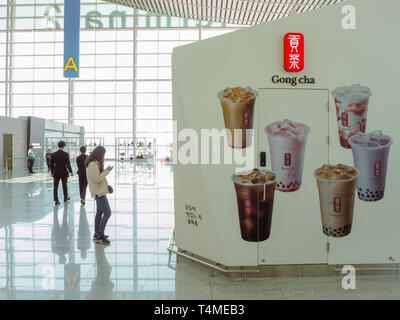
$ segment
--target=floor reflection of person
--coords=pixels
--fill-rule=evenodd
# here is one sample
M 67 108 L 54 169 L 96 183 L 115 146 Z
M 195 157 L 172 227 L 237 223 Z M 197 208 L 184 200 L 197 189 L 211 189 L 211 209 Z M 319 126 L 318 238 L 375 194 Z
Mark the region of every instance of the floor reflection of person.
M 89 222 L 88 224 L 87 214 L 84 206 L 81 206 L 80 210 L 79 223 L 77 246 L 78 250 L 80 250 L 80 255 L 82 259 L 86 259 L 87 255 L 87 251 L 89 250 L 91 245 L 90 233 Z
M 96 244 L 95 247 L 96 273 L 96 276 L 92 283 L 92 286 L 88 298 L 95 300 L 103 300 L 112 299 L 113 295 L 112 291 L 114 287 L 114 283 L 110 279 L 112 268 L 107 259 L 105 253 L 105 247 L 98 244 Z
M 70 237 L 71 237 L 69 228 L 68 219 L 68 210 L 67 206 L 64 207 L 62 220 L 61 227 L 58 218 L 58 206 L 55 206 L 54 209 L 53 224 L 53 228 L 51 234 L 51 238 L 52 252 L 59 256 L 59 264 L 65 264 L 67 260 L 66 255 L 69 251 L 70 247 Z

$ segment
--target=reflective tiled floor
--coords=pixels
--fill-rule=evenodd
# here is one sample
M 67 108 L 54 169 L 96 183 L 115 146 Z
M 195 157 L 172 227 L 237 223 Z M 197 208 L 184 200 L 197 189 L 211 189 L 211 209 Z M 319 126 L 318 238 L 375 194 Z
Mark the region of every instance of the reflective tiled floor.
M 109 198 L 113 214 L 106 229 L 113 244 L 105 248 L 92 243 L 94 212 L 94 202 L 90 199 L 84 207 L 79 204 L 77 177 L 71 178 L 69 184 L 72 201 L 67 205 L 54 206 L 52 199 L 52 181 L 48 173 L 0 175 L 0 299 L 358 299 L 400 299 L 400 281 L 397 275 L 357 277 L 357 290 L 348 291 L 341 288 L 342 277 L 275 278 L 240 281 L 230 281 L 190 263 L 176 260 L 175 256 L 170 256 L 166 250 L 173 225 L 173 184 L 171 167 L 158 164 L 133 164 L 119 162 L 110 164 L 116 167 L 108 179 L 116 191 Z

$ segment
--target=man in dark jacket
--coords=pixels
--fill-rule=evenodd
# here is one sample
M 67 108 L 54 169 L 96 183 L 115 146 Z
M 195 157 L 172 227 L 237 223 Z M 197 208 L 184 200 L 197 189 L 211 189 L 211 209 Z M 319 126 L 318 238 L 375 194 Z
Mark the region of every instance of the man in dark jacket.
M 86 148 L 87 147 L 83 146 L 80 149 L 81 155 L 78 156 L 76 160 L 78 169 L 79 184 L 81 203 L 83 205 L 85 205 L 86 193 L 88 183 L 86 175 L 86 171 L 85 162 L 88 156 L 86 154 Z
M 54 200 L 56 205 L 60 204 L 58 197 L 58 188 L 60 180 L 62 181 L 63 192 L 64 196 L 64 202 L 69 202 L 70 198 L 68 194 L 67 184 L 69 175 L 73 176 L 73 172 L 70 163 L 69 154 L 64 151 L 66 144 L 63 140 L 58 143 L 59 150 L 51 155 L 51 172 L 54 179 Z
M 51 170 L 51 149 L 48 149 L 46 155 L 45 155 L 47 167 L 48 167 L 48 172 L 52 171 Z

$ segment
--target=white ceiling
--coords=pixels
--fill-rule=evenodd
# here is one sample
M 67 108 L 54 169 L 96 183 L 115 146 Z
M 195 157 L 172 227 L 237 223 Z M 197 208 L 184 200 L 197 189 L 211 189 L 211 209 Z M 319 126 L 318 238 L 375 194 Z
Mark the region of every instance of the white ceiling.
M 346 0 L 107 0 L 105 1 L 150 12 L 161 15 L 172 16 L 207 21 L 245 25 L 253 25 L 286 17 L 291 13 L 300 13 L 343 2 Z

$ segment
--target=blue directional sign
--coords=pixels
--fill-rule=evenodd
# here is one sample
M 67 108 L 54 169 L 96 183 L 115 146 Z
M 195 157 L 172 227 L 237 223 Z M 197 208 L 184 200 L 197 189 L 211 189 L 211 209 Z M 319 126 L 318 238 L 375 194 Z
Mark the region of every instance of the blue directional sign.
M 79 55 L 80 33 L 80 0 L 65 0 L 64 3 L 64 69 L 64 77 L 69 78 L 75 78 L 79 77 Z

